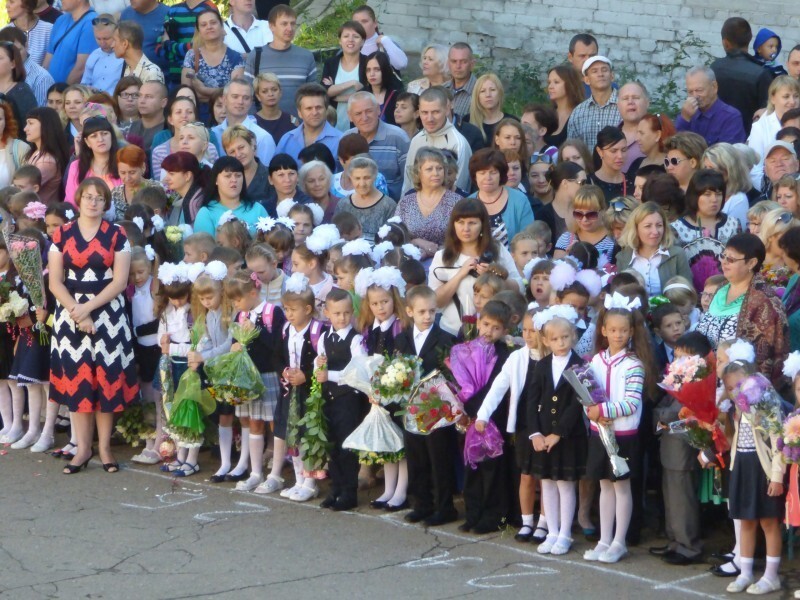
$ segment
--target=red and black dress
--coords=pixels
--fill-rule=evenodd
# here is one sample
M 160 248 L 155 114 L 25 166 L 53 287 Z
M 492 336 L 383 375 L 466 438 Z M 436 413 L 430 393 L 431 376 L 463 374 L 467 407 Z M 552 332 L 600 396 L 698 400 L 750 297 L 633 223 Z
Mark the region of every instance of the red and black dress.
M 97 333 L 89 334 L 81 332 L 64 307 L 56 302 L 51 347 L 50 399 L 68 407 L 71 412 L 120 412 L 138 395 L 138 383 L 134 358 L 130 324 L 125 308 L 124 293 L 91 313 Z M 50 251 L 62 254 L 65 287 L 78 303 L 86 303 L 112 282 L 115 253 L 131 251 L 128 241 L 122 228 L 103 221 L 95 237 L 88 241 L 84 239 L 76 222 L 68 223 L 55 231 Z

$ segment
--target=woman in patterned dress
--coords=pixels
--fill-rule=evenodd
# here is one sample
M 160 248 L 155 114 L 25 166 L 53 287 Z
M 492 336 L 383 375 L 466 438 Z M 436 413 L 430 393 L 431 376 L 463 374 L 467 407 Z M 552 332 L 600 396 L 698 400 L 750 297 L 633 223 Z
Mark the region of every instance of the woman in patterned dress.
M 110 441 L 115 413 L 123 411 L 139 392 L 133 354 L 131 331 L 122 295 L 127 285 L 130 262 L 130 247 L 123 229 L 101 219 L 111 205 L 111 192 L 102 179 L 89 177 L 78 186 L 74 201 L 81 211 L 78 219 L 56 230 L 49 254 L 50 288 L 57 301 L 51 346 L 50 399 L 69 408 L 74 432 L 78 442 L 73 460 L 63 469 L 65 474 L 75 473 L 87 465 L 93 454 L 92 445 L 95 421 L 97 423 L 100 457 L 106 472 L 117 472 L 119 468 L 111 453 Z

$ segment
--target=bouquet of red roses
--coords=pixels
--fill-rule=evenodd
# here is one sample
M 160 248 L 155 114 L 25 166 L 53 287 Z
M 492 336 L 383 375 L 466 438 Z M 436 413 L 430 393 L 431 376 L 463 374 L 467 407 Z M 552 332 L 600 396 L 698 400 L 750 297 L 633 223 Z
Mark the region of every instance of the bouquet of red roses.
M 672 362 L 668 367 L 667 375 L 659 386 L 676 399 L 685 407 L 689 409 L 698 420 L 708 424 L 715 424 L 719 411 L 715 400 L 716 382 L 716 360 L 713 352 L 704 358 L 697 356 L 681 357 Z
M 457 398 L 440 372 L 436 369 L 423 379 L 412 394 L 403 411 L 397 413 L 403 416 L 405 429 L 411 433 L 426 435 L 439 428 L 451 425 L 463 414 L 463 406 Z

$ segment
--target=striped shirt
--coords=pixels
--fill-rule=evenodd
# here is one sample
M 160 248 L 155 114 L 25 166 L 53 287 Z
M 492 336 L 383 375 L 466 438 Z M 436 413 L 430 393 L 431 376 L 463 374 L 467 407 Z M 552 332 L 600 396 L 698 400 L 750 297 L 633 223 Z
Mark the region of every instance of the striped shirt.
M 616 435 L 631 435 L 637 433 L 642 411 L 642 396 L 644 384 L 644 369 L 642 363 L 631 353 L 625 350 L 612 357 L 607 349 L 593 356 L 591 363 L 592 370 L 599 383 L 604 387 L 608 400 L 600 405 L 601 413 L 604 418 L 613 419 Z M 596 431 L 596 425 L 593 421 L 590 426 Z
M 195 31 L 195 25 L 198 14 L 206 10 L 219 11 L 211 0 L 205 0 L 192 9 L 186 2 L 181 2 L 170 7 L 165 19 L 164 27 L 170 39 L 161 42 L 156 45 L 156 55 L 166 60 L 169 65 L 168 79 L 172 82 L 179 83 L 182 69 L 183 60 L 190 48 Z
M 369 142 L 369 154 L 377 164 L 380 173 L 384 175 L 387 182 L 389 195 L 394 199 L 400 199 L 405 170 L 406 160 L 410 141 L 406 133 L 399 127 L 379 121 L 377 130 L 373 140 Z M 345 134 L 358 133 L 356 127 L 345 132 Z
M 605 126 L 618 126 L 622 120 L 617 105 L 618 93 L 615 88 L 606 104 L 601 106 L 591 96 L 576 107 L 570 117 L 568 125 L 568 138 L 582 138 L 589 148 L 594 148 L 597 143 L 597 135 Z
M 25 32 L 28 38 L 27 51 L 30 58 L 38 65 L 42 65 L 47 49 L 51 35 L 53 24 L 39 18 L 33 28 Z M 9 26 L 16 27 L 12 22 Z
M 282 93 L 280 104 L 280 110 L 296 117 L 295 95 L 299 87 L 306 83 L 316 83 L 317 67 L 313 54 L 309 51 L 294 45 L 284 50 L 277 50 L 267 45 L 262 48 L 260 53 L 254 50 L 246 55 L 245 69 L 248 74 L 255 76 L 261 73 L 270 72 L 275 74 L 281 83 Z M 259 54 L 259 62 L 256 66 L 256 54 Z
M 26 75 L 26 82 L 32 90 L 39 106 L 47 106 L 47 91 L 55 82 L 53 78 L 48 71 L 33 61 L 29 55 L 24 64 Z
M 469 116 L 472 93 L 477 80 L 474 74 L 471 74 L 469 79 L 465 85 L 460 88 L 456 88 L 452 79 L 446 82 L 443 87 L 447 88 L 452 92 L 454 97 L 453 102 L 453 112 L 460 117 L 464 117 Z

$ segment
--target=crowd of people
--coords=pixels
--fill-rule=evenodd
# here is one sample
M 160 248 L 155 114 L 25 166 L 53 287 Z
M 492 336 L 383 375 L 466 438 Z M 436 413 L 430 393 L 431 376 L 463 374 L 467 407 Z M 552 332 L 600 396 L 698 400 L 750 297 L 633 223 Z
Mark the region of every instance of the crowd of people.
M 655 510 L 668 542 L 649 551 L 671 566 L 698 563 L 704 555 L 699 516 L 711 505 L 725 505 L 736 539 L 711 572 L 731 579 L 727 591 L 763 594 L 780 590 L 781 522 L 797 491 L 787 484 L 776 436 L 753 424 L 734 400 L 743 381 L 759 372 L 788 407 L 797 401 L 800 349 L 800 46 L 793 47 L 783 68 L 780 36 L 733 16 L 720 29 L 725 57 L 686 70 L 684 100 L 678 115 L 653 114 L 644 83 L 615 80 L 614 65 L 588 32 L 572 37 L 565 61 L 547 72 L 548 103 L 526 105 L 518 116 L 505 112 L 503 81 L 493 72 L 478 74 L 470 45 L 433 43 L 421 49 L 421 77 L 404 84 L 408 59 L 400 43 L 381 33 L 374 9 L 362 5 L 339 29 L 340 50 L 318 70 L 313 53 L 294 44 L 298 15 L 289 5 L 232 0 L 225 20 L 211 0 L 187 0 L 167 7 L 156 0 L 8 0 L 9 26 L 0 30 L 0 316 L 0 444 L 62 458 L 69 476 L 85 469 L 97 450 L 105 472 L 117 473 L 111 438 L 141 426 L 144 448 L 131 459 L 182 478 L 197 475 L 202 443 L 219 447 L 210 482 L 306 503 L 320 494 L 319 478 L 331 479 L 321 506 L 342 512 L 359 506 L 358 488 L 383 478 L 383 492 L 369 503 L 372 510 L 405 511 L 405 521 L 433 526 L 460 520 L 453 497 L 462 492 L 466 514 L 458 529 L 481 535 L 513 523 L 519 543 L 536 542 L 539 554 L 564 555 L 572 549 L 574 524 L 593 545 L 584 551 L 584 560 L 617 563 L 640 538 L 645 510 Z M 450 351 L 481 339 L 496 358 L 486 382 L 465 400 L 458 424 L 423 435 L 403 430 L 400 452 L 350 451 L 345 443 L 377 401 L 338 379 L 355 356 L 418 356 L 424 373 L 446 369 Z M 261 376 L 263 391 L 245 402 L 217 400 L 204 440 L 188 440 L 169 426 L 169 389 L 189 370 L 205 375 L 204 364 L 237 350 L 247 352 Z M 670 365 L 683 356 L 708 360 L 718 373 L 719 420 L 732 446 L 726 455 L 693 447 L 684 435 L 670 432 L 682 405 L 658 386 Z M 295 430 L 319 384 L 331 448 L 326 471 L 309 471 Z M 461 456 L 465 430 L 481 435 L 497 426 L 503 451 L 465 470 Z M 563 373 L 588 363 L 605 400 L 585 407 Z M 44 300 L 38 301 L 17 250 L 35 249 L 44 266 Z M 766 567 L 760 580 L 752 575 L 757 529 L 766 536 Z M 627 470 L 621 474 L 602 443 L 609 426 Z M 70 441 L 56 450 L 55 431 L 65 421 Z M 243 344 L 232 337 L 233 325 L 250 334 Z

